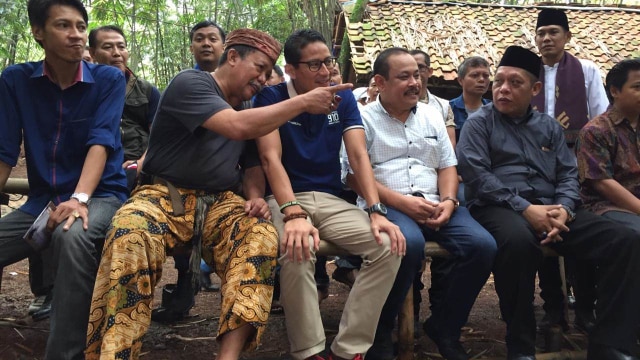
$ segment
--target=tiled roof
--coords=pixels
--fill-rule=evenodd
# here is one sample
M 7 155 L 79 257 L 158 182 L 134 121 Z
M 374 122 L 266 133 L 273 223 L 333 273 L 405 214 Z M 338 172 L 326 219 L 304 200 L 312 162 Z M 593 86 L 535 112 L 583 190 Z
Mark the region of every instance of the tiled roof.
M 441 3 L 410 1 L 379 0 L 369 2 L 362 22 L 350 23 L 348 17 L 353 6 L 343 5 L 351 50 L 351 60 L 359 81 L 366 78 L 378 53 L 383 49 L 393 46 L 424 50 L 430 55 L 435 77 L 440 77 L 446 80 L 455 80 L 458 66 L 465 57 L 476 55 L 485 57 L 492 66 L 493 72 L 507 46 L 520 45 L 537 52 L 534 39 L 535 25 L 540 6 L 506 6 L 481 4 Z M 640 12 L 636 9 L 581 7 L 565 7 L 573 37 L 565 49 L 578 57 L 594 61 L 600 68 L 603 76 L 617 62 L 622 59 L 640 56 Z

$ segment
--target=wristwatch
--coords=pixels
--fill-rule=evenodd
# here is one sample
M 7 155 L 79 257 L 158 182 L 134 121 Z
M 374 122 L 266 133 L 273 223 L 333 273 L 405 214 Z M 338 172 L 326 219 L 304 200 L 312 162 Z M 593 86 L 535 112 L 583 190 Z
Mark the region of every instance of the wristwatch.
M 365 209 L 365 210 L 369 216 L 370 215 L 374 212 L 384 216 L 387 216 L 387 209 L 385 205 L 381 203 L 377 203 L 372 205 L 372 206 Z
M 460 203 L 458 199 L 448 196 L 441 200 L 443 201 L 440 202 L 448 201 L 452 201 L 454 204 L 454 210 L 458 208 L 460 205 Z
M 563 209 L 567 212 L 568 216 L 566 223 L 570 223 L 571 222 L 575 219 L 576 215 L 575 213 L 569 206 L 565 205 L 561 205 Z
M 71 196 L 72 199 L 76 199 L 80 204 L 88 205 L 89 201 L 89 195 L 85 193 L 73 193 Z

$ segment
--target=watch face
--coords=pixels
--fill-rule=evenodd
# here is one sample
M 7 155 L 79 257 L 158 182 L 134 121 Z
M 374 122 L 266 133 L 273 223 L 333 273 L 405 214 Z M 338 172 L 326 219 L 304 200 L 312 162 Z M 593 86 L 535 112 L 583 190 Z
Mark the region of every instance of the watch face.
M 386 215 L 387 213 L 387 209 L 385 205 L 381 203 L 378 204 L 378 209 L 381 214 Z
M 74 193 L 71 197 L 76 199 L 81 203 L 87 203 L 89 199 L 88 195 L 83 193 Z

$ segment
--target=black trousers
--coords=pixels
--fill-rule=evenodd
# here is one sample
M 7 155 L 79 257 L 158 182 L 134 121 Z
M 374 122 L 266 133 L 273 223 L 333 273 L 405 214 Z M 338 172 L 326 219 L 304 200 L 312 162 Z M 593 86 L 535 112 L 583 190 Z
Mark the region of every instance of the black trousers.
M 630 352 L 634 350 L 636 339 L 636 330 L 640 320 L 640 242 L 638 234 L 607 219 L 584 210 L 578 210 L 576 219 L 568 225 L 571 231 L 562 233 L 563 241 L 549 245 L 560 254 L 574 257 L 598 268 L 596 279 L 597 288 L 596 323 L 588 341 Z M 535 233 L 524 217 L 511 209 L 495 206 L 471 208 L 471 215 L 494 236 L 499 247 L 493 270 L 496 290 L 499 297 L 501 314 L 507 325 L 506 341 L 509 357 L 535 354 L 536 325 L 533 304 L 536 272 L 542 263 L 543 257 L 539 242 Z

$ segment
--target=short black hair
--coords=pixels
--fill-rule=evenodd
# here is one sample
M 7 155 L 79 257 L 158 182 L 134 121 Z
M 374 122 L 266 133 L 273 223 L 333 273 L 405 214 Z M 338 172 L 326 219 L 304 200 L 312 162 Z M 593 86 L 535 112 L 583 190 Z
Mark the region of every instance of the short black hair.
M 388 60 L 390 56 L 401 54 L 411 54 L 407 49 L 398 47 L 393 47 L 384 50 L 380 53 L 374 62 L 373 67 L 373 76 L 380 75 L 386 79 L 388 79 L 390 69 Z
M 88 14 L 83 4 L 80 0 L 29 0 L 27 7 L 30 26 L 44 28 L 47 18 L 48 20 L 50 7 L 56 5 L 65 6 L 69 6 L 74 8 L 80 12 L 86 24 L 88 25 Z
M 282 70 L 280 66 L 276 64 L 276 65 L 273 66 L 273 70 L 277 75 L 281 77 L 284 76 L 283 70 Z
M 239 44 L 235 45 L 233 45 L 229 47 L 225 47 L 224 51 L 219 60 L 219 65 L 220 65 L 224 64 L 227 60 L 229 50 L 233 49 L 238 52 L 239 55 L 241 59 L 243 59 L 248 55 L 254 52 L 259 50 L 253 47 L 245 45 Z
M 606 76 L 605 84 L 606 93 L 609 100 L 613 105 L 614 100 L 611 94 L 611 88 L 614 87 L 620 91 L 628 79 L 629 72 L 633 71 L 640 70 L 640 58 L 635 58 L 633 59 L 629 59 L 623 60 L 613 66 Z
M 416 50 L 412 50 L 409 52 L 411 56 L 416 55 L 423 55 L 427 66 L 430 67 L 430 57 L 425 51 L 418 49 L 414 49 Z
M 490 68 L 488 61 L 482 57 L 478 56 L 473 56 L 465 59 L 459 66 L 457 71 L 458 73 L 458 79 L 463 79 L 466 75 L 470 68 L 483 67 Z
M 122 29 L 115 25 L 106 25 L 91 30 L 88 36 L 88 42 L 90 48 L 94 48 L 98 45 L 96 44 L 97 40 L 97 36 L 99 32 L 115 32 L 122 36 L 125 42 L 125 45 L 127 45 L 127 40 Z
M 196 31 L 202 28 L 209 27 L 211 26 L 217 28 L 220 34 L 221 39 L 222 43 L 224 43 L 226 39 L 226 34 L 223 28 L 216 23 L 212 21 L 208 20 L 204 20 L 204 21 L 199 22 L 191 28 L 189 35 L 190 42 L 194 41 L 193 40 L 194 35 Z
M 286 39 L 284 47 L 284 55 L 286 63 L 292 65 L 297 68 L 301 57 L 301 52 L 309 43 L 320 42 L 326 44 L 326 40 L 320 32 L 312 29 L 301 29 L 294 32 Z

